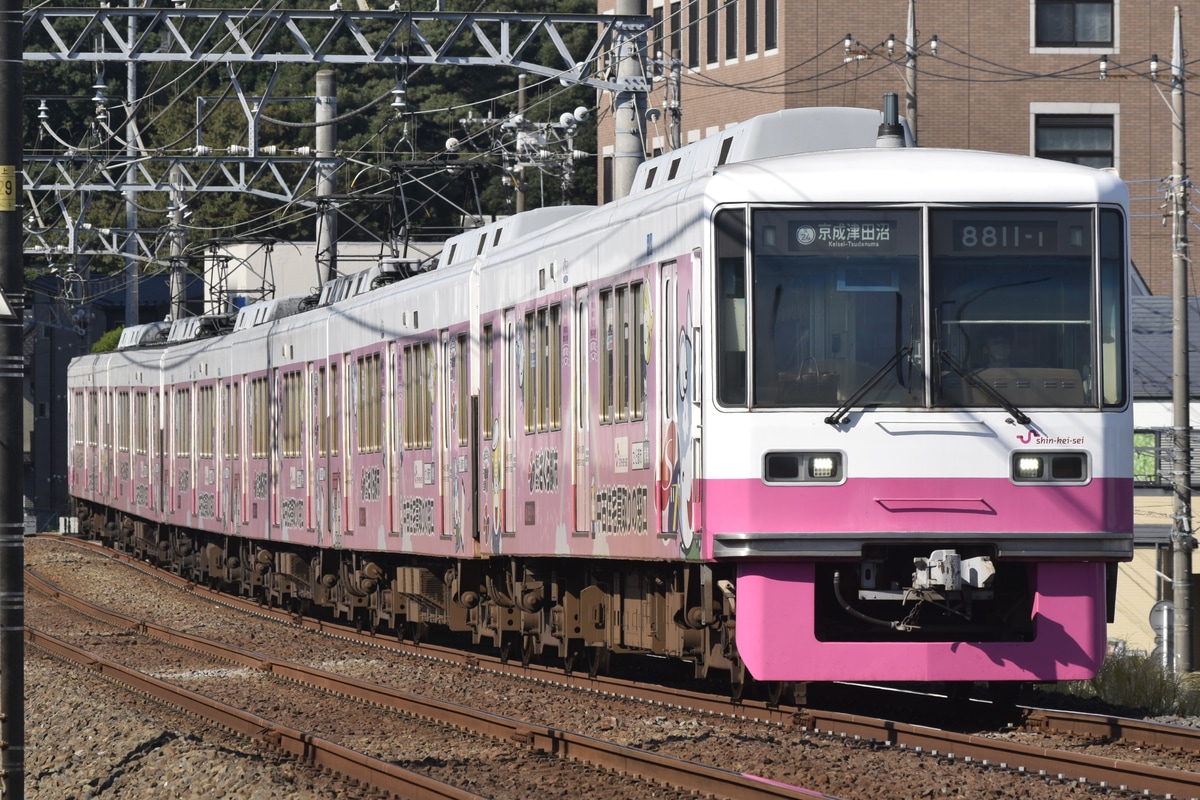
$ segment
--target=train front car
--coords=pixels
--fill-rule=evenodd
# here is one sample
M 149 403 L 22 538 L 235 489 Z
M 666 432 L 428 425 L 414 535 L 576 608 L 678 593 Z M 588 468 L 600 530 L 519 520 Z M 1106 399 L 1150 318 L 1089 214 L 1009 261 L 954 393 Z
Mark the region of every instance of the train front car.
M 1127 191 L 1118 177 L 1100 170 L 1021 157 L 954 151 L 901 149 L 844 151 L 730 165 L 718 171 L 707 189 L 716 249 L 707 305 L 708 405 L 704 428 L 704 528 L 715 561 L 736 563 L 736 643 L 745 665 L 759 681 L 1037 681 L 1090 678 L 1103 659 L 1118 562 L 1132 556 L 1132 427 L 1127 358 Z

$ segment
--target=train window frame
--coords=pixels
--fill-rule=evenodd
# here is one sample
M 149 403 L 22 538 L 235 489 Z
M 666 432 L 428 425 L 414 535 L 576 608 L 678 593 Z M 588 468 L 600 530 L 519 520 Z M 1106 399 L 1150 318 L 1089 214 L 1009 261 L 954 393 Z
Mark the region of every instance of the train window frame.
M 99 425 L 99 403 L 98 392 L 92 389 L 88 394 L 87 407 L 88 405 L 87 426 L 88 435 L 87 438 L 87 443 L 89 447 L 95 447 L 99 445 L 100 426 Z
M 192 454 L 192 424 L 193 415 L 191 386 L 186 386 L 176 387 L 174 399 L 174 410 L 175 456 L 179 458 L 190 458 Z
M 339 362 L 333 361 L 329 366 L 330 410 L 330 418 L 333 423 L 330 428 L 329 456 L 336 459 L 340 454 L 341 448 L 343 419 L 342 414 L 342 393 L 341 388 Z
M 216 424 L 215 404 L 215 385 L 209 384 L 197 386 L 196 433 L 196 454 L 202 458 L 210 458 L 214 456 Z
M 149 449 L 149 432 L 151 423 L 149 417 L 149 398 L 147 390 L 136 390 L 134 398 L 134 454 L 141 456 L 147 454 Z
M 251 379 L 247 387 L 249 408 L 250 437 L 250 457 L 257 460 L 266 459 L 270 454 L 269 446 L 270 442 L 269 407 L 269 387 L 267 375 L 260 375 Z
M 116 438 L 118 451 L 127 453 L 131 450 L 130 421 L 131 408 L 130 403 L 130 390 L 118 390 L 117 399 L 117 426 Z
M 469 336 L 465 333 L 461 333 L 456 336 L 457 359 L 455 375 L 456 387 L 456 408 L 457 444 L 461 447 L 466 446 L 470 439 L 469 387 L 468 368 Z
M 599 291 L 598 306 L 599 324 L 601 340 L 600 344 L 599 373 L 598 377 L 600 390 L 599 405 L 600 424 L 610 424 L 614 418 L 614 398 L 613 394 L 614 352 L 614 290 L 610 287 Z
M 493 425 L 495 368 L 494 357 L 494 324 L 488 323 L 482 326 L 481 343 L 481 350 L 482 384 L 480 388 L 481 394 L 481 410 L 482 438 L 487 441 L 491 441 L 494 437 Z
M 429 340 L 412 342 L 404 347 L 403 388 L 404 396 L 405 434 L 404 449 L 409 450 L 425 450 L 432 447 L 432 405 L 429 398 L 430 363 L 433 357 L 433 342 Z
M 748 239 L 747 224 L 748 213 L 746 207 L 731 207 L 718 211 L 714 218 L 714 228 L 718 295 L 715 312 L 717 334 L 716 392 L 718 404 L 727 408 L 745 408 L 749 400 L 749 322 L 747 315 L 749 300 L 747 289 L 749 282 L 747 262 Z
M 630 407 L 630 327 L 629 286 L 621 285 L 614 288 L 615 296 L 614 302 L 616 319 L 614 329 L 615 344 L 614 367 L 615 373 L 613 377 L 615 384 L 613 389 L 615 421 L 624 422 L 629 419 Z
M 283 458 L 298 458 L 302 456 L 303 398 L 303 372 L 297 368 L 283 373 L 281 380 L 281 415 L 282 419 L 281 454 Z
M 382 452 L 382 355 L 378 350 L 357 356 L 355 360 L 356 382 L 355 408 L 356 412 L 356 450 L 358 455 L 368 455 Z
M 328 378 L 326 365 L 317 365 L 315 371 L 315 382 L 317 415 L 313 422 L 316 429 L 317 451 L 318 457 L 325 458 L 329 457 L 330 433 L 330 428 L 333 422 L 329 405 L 329 388 L 327 382 Z

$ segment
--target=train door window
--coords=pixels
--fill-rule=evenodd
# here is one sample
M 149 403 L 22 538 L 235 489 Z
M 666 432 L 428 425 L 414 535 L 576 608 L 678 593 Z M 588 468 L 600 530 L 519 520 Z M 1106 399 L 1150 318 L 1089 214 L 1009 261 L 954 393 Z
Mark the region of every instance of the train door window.
M 646 374 L 649 342 L 646 338 L 649 309 L 649 301 L 644 282 L 638 282 L 631 285 L 631 346 L 632 366 L 630 419 L 643 420 L 645 413 Z
M 537 396 L 537 431 L 546 431 L 549 423 L 549 394 L 551 359 L 550 351 L 548 309 L 544 308 L 538 310 L 536 317 L 537 336 L 536 349 L 537 357 L 536 374 Z
M 330 417 L 331 423 L 329 433 L 329 452 L 332 457 L 337 457 L 340 453 L 341 448 L 343 417 L 342 412 L 342 396 L 339 363 L 330 363 L 329 372 L 330 410 Z
M 402 377 L 404 400 L 404 443 L 406 448 L 414 448 L 415 436 L 415 417 L 416 387 L 415 378 L 414 347 L 406 346 L 403 351 Z
M 432 345 L 428 342 L 411 345 L 405 348 L 404 357 L 405 417 L 406 447 L 410 449 L 423 449 L 432 446 L 432 405 L 430 401 Z
M 615 418 L 619 421 L 625 421 L 629 415 L 629 397 L 630 393 L 629 380 L 630 329 L 628 287 L 620 286 L 615 289 L 614 311 L 615 315 L 614 332 L 615 336 L 614 371 L 615 386 L 614 391 Z
M 525 315 L 522 333 L 523 338 L 520 349 L 522 353 L 520 369 L 522 393 L 522 400 L 524 412 L 524 430 L 527 434 L 536 431 L 536 401 L 535 368 L 537 357 L 536 334 L 534 312 L 529 312 Z
M 660 383 L 662 394 L 661 400 L 664 420 L 674 419 L 676 411 L 675 396 L 673 392 L 675 377 L 674 365 L 677 355 L 674 342 L 676 318 L 675 276 L 677 265 L 673 262 L 662 266 L 662 317 L 663 323 L 660 328 L 662 338 L 659 350 L 662 355 L 660 362 Z
M 203 386 L 197 388 L 197 412 L 196 416 L 197 438 L 197 453 L 200 457 L 211 458 L 214 453 L 215 431 L 215 419 L 214 394 L 215 390 L 213 386 Z
M 480 390 L 482 397 L 481 422 L 483 429 L 482 435 L 485 440 L 493 440 L 494 387 L 493 382 L 494 376 L 493 325 L 484 325 L 482 332 L 482 378 Z
M 102 393 L 103 427 L 103 444 L 107 447 L 111 448 L 113 443 L 112 416 L 112 392 L 106 390 Z
M 469 338 L 466 334 L 459 334 L 456 340 L 457 361 L 456 370 L 456 410 L 457 442 L 459 446 L 465 446 L 469 443 L 470 423 L 470 384 L 468 373 L 467 355 Z
M 230 385 L 226 385 L 227 400 L 225 453 L 229 459 L 236 459 L 240 457 L 241 445 L 240 437 L 241 431 L 241 406 L 242 402 L 240 381 L 235 381 Z
M 511 440 L 515 431 L 514 393 L 516 385 L 515 378 L 517 371 L 518 349 L 518 334 L 513 317 L 514 313 L 511 309 L 505 312 L 505 333 L 503 343 L 505 349 L 503 390 L 501 395 L 503 399 L 506 436 Z
M 327 369 L 324 365 L 317 368 L 316 379 L 316 391 L 317 415 L 314 421 L 317 433 L 318 453 L 319 457 L 327 457 L 329 453 L 330 429 L 334 423 L 329 405 L 329 389 L 327 383 Z
M 546 371 L 549 384 L 549 394 L 548 407 L 549 415 L 548 424 L 550 429 L 557 430 L 561 428 L 562 389 L 562 329 L 561 306 L 556 304 L 549 308 L 548 368 Z
M 191 392 L 190 388 L 181 388 L 176 390 L 174 410 L 174 426 L 176 447 L 175 451 L 176 457 L 187 457 L 191 455 L 192 441 L 191 433 L 192 415 Z
M 95 446 L 99 444 L 100 427 L 99 424 L 99 401 L 98 392 L 94 390 L 89 392 L 88 399 L 88 446 Z
M 599 306 L 601 333 L 602 339 L 601 344 L 599 377 L 600 393 L 600 419 L 602 423 L 612 422 L 614 413 L 614 393 L 613 385 L 615 336 L 614 300 L 612 288 L 600 291 Z
M 82 392 L 77 391 L 72 393 L 72 413 L 73 441 L 75 445 L 82 445 L 84 441 L 85 422 L 84 417 L 84 397 Z
M 1099 215 L 1100 279 L 1100 350 L 1101 398 L 1104 406 L 1123 407 L 1127 396 L 1125 355 L 1128 344 L 1125 340 L 1125 314 L 1126 300 L 1124 227 L 1121 213 L 1114 210 L 1102 210 Z
M 747 352 L 746 277 L 745 273 L 746 249 L 745 213 L 740 209 L 720 213 L 716 219 L 717 305 L 715 311 L 717 327 L 717 350 L 716 377 L 718 402 L 726 406 L 745 406 L 747 391 Z
M 117 414 L 117 441 L 118 451 L 129 452 L 131 443 L 130 438 L 130 393 L 126 390 L 118 393 L 117 400 L 118 405 Z
M 134 399 L 134 443 L 135 453 L 139 455 L 147 455 L 150 421 L 148 415 L 148 399 L 146 391 L 136 391 Z

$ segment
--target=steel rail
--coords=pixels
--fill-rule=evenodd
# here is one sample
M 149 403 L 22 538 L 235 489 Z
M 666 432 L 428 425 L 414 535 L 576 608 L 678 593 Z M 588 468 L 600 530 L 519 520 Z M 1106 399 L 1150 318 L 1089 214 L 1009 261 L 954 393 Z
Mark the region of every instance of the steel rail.
M 261 741 L 296 760 L 372 787 L 395 796 L 423 800 L 480 800 L 480 796 L 349 749 L 330 741 L 266 719 L 207 697 L 164 682 L 75 646 L 41 631 L 25 627 L 25 641 L 29 645 L 98 673 L 103 678 L 155 698 L 246 737 Z
M 442 724 L 624 774 L 633 775 L 703 795 L 751 800 L 779 800 L 783 798 L 827 798 L 831 796 L 759 777 L 677 759 L 541 725 L 530 724 L 482 710 L 436 700 L 266 656 L 184 632 L 178 631 L 95 605 L 26 570 L 27 586 L 102 622 L 137 632 L 170 644 L 336 694 Z
M 1096 785 L 1102 782 L 1113 788 L 1123 787 L 1140 792 L 1146 791 L 1181 798 L 1200 798 L 1200 773 L 1017 743 L 1003 740 L 830 711 L 804 710 L 798 721 L 803 729 L 889 744 L 928 757 L 967 760 L 991 768 L 1001 768 L 1050 778 Z

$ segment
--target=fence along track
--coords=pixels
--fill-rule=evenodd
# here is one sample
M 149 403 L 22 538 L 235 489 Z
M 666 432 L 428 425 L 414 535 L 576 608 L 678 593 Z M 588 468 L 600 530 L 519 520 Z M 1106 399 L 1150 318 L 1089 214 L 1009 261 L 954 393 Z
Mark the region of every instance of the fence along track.
M 26 571 L 26 586 L 100 621 L 215 658 L 396 711 L 626 775 L 630 775 L 707 796 L 757 800 L 837 798 L 753 776 L 689 762 L 539 725 L 533 725 L 484 711 L 406 693 L 286 661 L 279 660 L 141 620 L 96 606 Z M 41 633 L 27 629 L 27 641 L 59 654 L 59 646 L 78 653 L 77 657 L 62 650 L 64 657 L 95 668 L 103 674 L 139 690 L 161 697 L 158 686 L 171 693 L 170 702 L 241 733 L 275 743 L 293 756 L 364 782 L 397 774 L 410 775 L 452 793 L 416 795 L 409 787 L 379 787 L 400 796 L 462 798 L 477 797 L 356 753 L 329 742 L 275 724 L 188 691 L 174 687 L 68 645 Z M 361 767 L 348 758 L 363 759 Z M 339 766 L 316 759 L 328 759 Z

